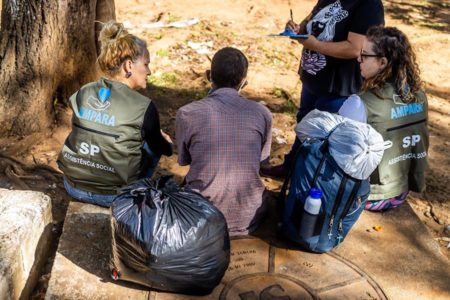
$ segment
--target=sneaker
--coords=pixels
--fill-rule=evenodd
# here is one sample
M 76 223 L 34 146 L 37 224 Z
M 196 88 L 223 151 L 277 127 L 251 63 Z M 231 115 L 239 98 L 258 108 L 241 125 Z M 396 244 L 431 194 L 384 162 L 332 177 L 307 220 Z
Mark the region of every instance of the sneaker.
M 260 170 L 260 174 L 263 176 L 267 177 L 280 178 L 284 178 L 286 177 L 288 172 L 287 171 L 283 164 L 280 165 L 267 167 L 261 167 Z

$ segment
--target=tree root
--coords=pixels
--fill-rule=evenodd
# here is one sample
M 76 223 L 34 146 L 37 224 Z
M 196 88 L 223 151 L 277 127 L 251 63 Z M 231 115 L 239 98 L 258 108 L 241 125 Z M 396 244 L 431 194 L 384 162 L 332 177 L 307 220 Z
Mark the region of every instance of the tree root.
M 431 202 L 432 201 L 427 200 L 428 204 L 429 210 L 430 215 L 435 222 L 441 225 L 442 225 L 442 222 L 435 213 L 434 210 L 434 208 Z
M 29 190 L 30 188 L 28 184 L 26 184 L 24 180 L 45 181 L 60 182 L 63 177 L 63 175 L 52 167 L 42 164 L 38 164 L 34 158 L 35 165 L 27 165 L 4 153 L 0 151 L 0 173 L 4 173 L 4 174 L 11 182 L 14 186 L 16 188 L 25 190 Z
M 30 189 L 28 185 L 19 178 L 13 171 L 11 165 L 7 165 L 5 170 L 4 172 L 10 181 L 21 189 L 28 190 Z

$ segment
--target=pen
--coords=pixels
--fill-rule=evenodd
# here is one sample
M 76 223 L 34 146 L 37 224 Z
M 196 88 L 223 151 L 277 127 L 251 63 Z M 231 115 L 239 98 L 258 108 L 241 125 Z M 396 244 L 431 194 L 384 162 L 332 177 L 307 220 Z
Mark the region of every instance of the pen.
M 293 12 L 291 8 L 290 10 L 290 16 L 292 22 L 293 20 Z

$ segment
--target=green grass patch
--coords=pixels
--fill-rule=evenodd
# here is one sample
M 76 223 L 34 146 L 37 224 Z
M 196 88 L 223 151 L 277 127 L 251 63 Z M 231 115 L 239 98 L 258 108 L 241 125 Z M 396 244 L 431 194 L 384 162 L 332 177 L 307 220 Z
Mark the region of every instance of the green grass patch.
M 148 83 L 159 87 L 172 87 L 176 86 L 179 82 L 179 80 L 178 76 L 174 73 L 173 73 L 167 72 L 169 73 L 155 73 L 148 77 Z
M 289 93 L 286 91 L 284 89 L 275 87 L 272 91 L 272 95 L 277 98 L 280 98 L 289 99 L 290 97 Z
M 168 56 L 169 55 L 169 51 L 166 49 L 160 49 L 156 51 L 156 55 L 162 57 Z
M 287 99 L 283 107 L 283 112 L 289 114 L 293 116 L 296 116 L 297 113 L 299 108 L 298 107 L 292 100 L 293 99 Z
M 286 113 L 294 116 L 297 114 L 298 108 L 297 104 L 294 102 L 292 97 L 290 93 L 285 90 L 284 89 L 275 87 L 272 91 L 272 95 L 277 98 L 281 98 L 285 100 L 284 104 L 283 105 L 283 113 Z
M 167 22 L 172 23 L 170 22 L 175 22 L 180 20 L 182 19 L 178 16 L 169 14 Z

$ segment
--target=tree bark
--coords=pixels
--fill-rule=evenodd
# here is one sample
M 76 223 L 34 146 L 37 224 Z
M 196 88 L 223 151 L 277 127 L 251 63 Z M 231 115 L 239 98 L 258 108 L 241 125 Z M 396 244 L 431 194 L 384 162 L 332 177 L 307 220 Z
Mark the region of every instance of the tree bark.
M 99 28 L 95 21 L 105 22 L 115 18 L 114 0 L 3 0 L 2 7 L 0 38 L 0 135 L 23 135 L 47 129 L 54 123 L 54 103 L 55 99 L 59 101 L 66 99 L 82 85 L 98 78 L 99 72 L 95 64 L 98 50 L 96 39 Z

